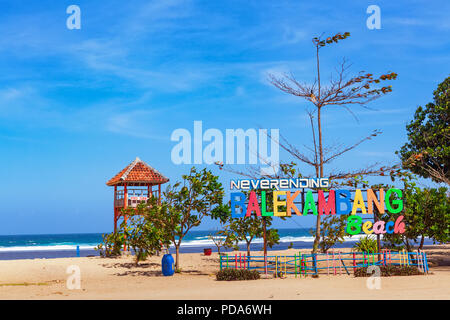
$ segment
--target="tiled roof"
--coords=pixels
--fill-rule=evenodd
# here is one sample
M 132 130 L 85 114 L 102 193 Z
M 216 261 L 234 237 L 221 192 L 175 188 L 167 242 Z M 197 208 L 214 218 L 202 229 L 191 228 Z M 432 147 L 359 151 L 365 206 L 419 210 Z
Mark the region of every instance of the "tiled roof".
M 115 176 L 106 183 L 109 186 L 119 185 L 123 183 L 144 183 L 161 184 L 165 183 L 169 181 L 169 179 L 153 168 L 141 160 L 137 157 L 134 161 L 121 171 Z

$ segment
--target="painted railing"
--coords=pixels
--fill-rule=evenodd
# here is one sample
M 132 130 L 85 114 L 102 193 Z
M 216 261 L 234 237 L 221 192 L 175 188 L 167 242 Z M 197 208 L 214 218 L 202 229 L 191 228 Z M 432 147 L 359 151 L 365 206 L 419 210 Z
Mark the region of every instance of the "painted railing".
M 381 266 L 391 265 L 398 266 L 416 266 L 421 273 L 427 274 L 429 270 L 426 253 L 422 251 L 410 252 L 404 251 L 393 252 L 387 249 L 379 253 L 329 251 L 329 253 L 305 254 L 300 253 L 292 255 L 247 256 L 241 253 L 232 255 L 226 254 L 220 254 L 220 270 L 226 268 L 256 270 L 262 273 L 269 274 L 274 274 L 275 276 L 291 274 L 298 276 L 302 276 L 322 274 L 335 275 L 344 273 L 350 275 L 350 271 L 360 267 L 367 267 L 372 265 Z

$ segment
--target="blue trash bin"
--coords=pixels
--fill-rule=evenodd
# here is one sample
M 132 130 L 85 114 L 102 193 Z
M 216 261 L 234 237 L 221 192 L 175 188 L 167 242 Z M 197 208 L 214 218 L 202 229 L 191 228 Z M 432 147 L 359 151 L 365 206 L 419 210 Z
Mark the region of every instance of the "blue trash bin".
M 164 276 L 172 276 L 174 273 L 175 272 L 174 267 L 174 260 L 171 254 L 165 254 L 162 259 L 162 272 Z

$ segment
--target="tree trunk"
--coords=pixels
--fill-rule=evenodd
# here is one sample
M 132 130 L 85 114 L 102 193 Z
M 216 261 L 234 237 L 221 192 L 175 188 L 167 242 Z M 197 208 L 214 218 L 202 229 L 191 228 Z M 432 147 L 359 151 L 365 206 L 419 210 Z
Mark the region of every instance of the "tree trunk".
M 176 271 L 179 270 L 179 245 L 175 244 L 176 252 L 176 258 L 175 267 Z
M 421 250 L 423 249 L 424 241 L 424 235 L 422 235 L 421 241 L 419 247 L 420 251 Z
M 250 242 L 247 241 L 247 255 L 249 258 L 250 254 Z
M 322 139 L 321 118 L 321 107 L 317 107 L 317 116 L 319 140 L 319 172 L 319 178 L 323 178 L 323 152 Z M 315 237 L 313 245 L 313 248 L 312 252 L 315 253 L 317 252 L 320 240 L 321 222 L 321 215 L 317 215 L 316 222 L 316 230 Z M 317 170 L 316 168 L 316 172 L 317 174 Z

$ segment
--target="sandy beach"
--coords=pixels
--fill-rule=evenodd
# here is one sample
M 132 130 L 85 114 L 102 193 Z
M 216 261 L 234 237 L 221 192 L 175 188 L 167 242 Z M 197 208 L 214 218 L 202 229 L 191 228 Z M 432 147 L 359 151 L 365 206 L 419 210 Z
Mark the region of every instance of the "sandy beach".
M 243 281 L 221 282 L 215 280 L 215 273 L 218 269 L 218 257 L 216 252 L 209 256 L 198 253 L 182 254 L 181 259 L 182 272 L 171 277 L 162 277 L 161 272 L 160 257 L 154 256 L 136 266 L 132 257 L 128 256 L 113 259 L 96 257 L 0 261 L 0 299 L 218 299 L 222 300 L 233 299 L 361 299 L 450 299 L 450 245 L 426 247 L 430 263 L 430 274 L 425 276 L 383 277 L 381 290 L 369 290 L 366 285 L 367 278 L 357 278 L 343 274 L 334 276 L 322 275 L 318 278 L 296 278 L 292 275 L 284 279 L 262 279 L 254 281 Z M 81 273 L 81 288 L 69 290 L 66 285 L 68 275 L 67 268 L 72 265 L 79 266 Z M 292 249 L 276 252 L 276 254 L 288 255 L 299 251 Z

